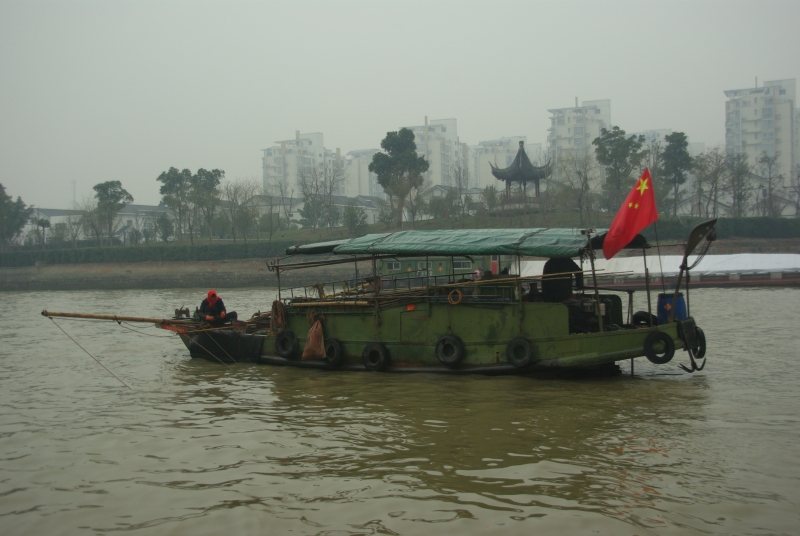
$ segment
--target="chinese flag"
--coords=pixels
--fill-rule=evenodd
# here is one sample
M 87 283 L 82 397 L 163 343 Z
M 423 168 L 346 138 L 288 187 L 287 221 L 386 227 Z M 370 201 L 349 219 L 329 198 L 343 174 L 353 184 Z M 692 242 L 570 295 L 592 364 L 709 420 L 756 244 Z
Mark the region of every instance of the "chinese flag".
M 639 232 L 652 223 L 658 220 L 658 216 L 651 176 L 648 168 L 646 168 L 618 211 L 604 240 L 603 247 L 603 252 L 606 259 L 610 259 L 629 243 Z

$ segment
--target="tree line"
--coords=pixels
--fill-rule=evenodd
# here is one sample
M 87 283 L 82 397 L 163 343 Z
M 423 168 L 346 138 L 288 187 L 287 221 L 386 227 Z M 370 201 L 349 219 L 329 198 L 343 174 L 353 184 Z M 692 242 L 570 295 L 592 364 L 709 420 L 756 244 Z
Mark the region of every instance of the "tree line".
M 788 206 L 794 207 L 795 216 L 800 216 L 800 165 L 795 166 L 788 177 L 778 171 L 778 156 L 763 153 L 751 164 L 745 153 L 727 153 L 719 147 L 709 149 L 694 157 L 690 156 L 685 132 L 674 132 L 664 137 L 663 141 L 656 139 L 647 140 L 641 135 L 628 135 L 619 127 L 601 130 L 601 135 L 594 140 L 595 154 L 564 151 L 556 160 L 542 202 L 550 209 L 576 212 L 581 225 L 590 220 L 599 212 L 615 213 L 644 168 L 648 167 L 653 178 L 657 206 L 663 215 L 677 216 L 681 205 L 690 203 L 685 211 L 690 215 L 709 218 L 724 216 L 738 218 L 751 216 L 780 217 Z
M 183 242 L 228 237 L 235 240 L 261 239 L 262 233 L 271 241 L 275 232 L 299 227 L 331 228 L 343 225 L 352 235 L 363 233 L 367 227 L 366 212 L 352 201 L 343 208 L 337 198 L 343 193 L 347 174 L 339 160 L 316 166 L 304 166 L 298 172 L 296 192 L 283 183 L 265 188 L 255 179 L 226 180 L 224 170 L 170 168 L 156 177 L 163 204 L 170 212 L 135 213 L 121 237 L 120 211 L 135 200 L 119 181 L 107 181 L 94 185 L 94 197 L 85 198 L 65 220 L 52 227 L 48 218 L 31 219 L 34 211 L 18 197 L 14 200 L 0 183 L 0 239 L 3 250 L 20 241 L 26 224 L 34 224 L 24 242 L 44 245 L 48 240 L 76 245 L 80 237 L 88 237 L 98 246 L 126 243 Z M 564 151 L 547 164 L 550 169 L 538 206 L 541 210 L 574 213 L 580 226 L 594 220 L 599 213 L 614 214 L 644 167 L 651 169 L 657 204 L 662 214 L 676 216 L 680 206 L 689 201 L 688 214 L 701 217 L 779 217 L 789 205 L 800 217 L 800 163 L 786 177 L 778 168 L 778 156 L 762 153 L 752 165 L 747 156 L 713 148 L 693 157 L 689 155 L 687 138 L 684 132 L 674 132 L 659 140 L 628 134 L 620 128 L 602 129 L 600 136 L 593 140 L 594 152 Z M 490 184 L 475 200 L 468 195 L 470 171 L 457 159 L 441 195 L 422 196 L 431 185 L 424 180 L 430 164 L 417 154 L 414 133 L 405 128 L 387 134 L 369 166 L 387 197 L 377 217 L 388 228 L 401 226 L 404 219 L 461 217 L 479 211 L 501 211 L 530 202 L 523 189 L 513 189 L 510 197 Z M 303 200 L 299 222 L 295 222 L 292 212 L 296 200 Z

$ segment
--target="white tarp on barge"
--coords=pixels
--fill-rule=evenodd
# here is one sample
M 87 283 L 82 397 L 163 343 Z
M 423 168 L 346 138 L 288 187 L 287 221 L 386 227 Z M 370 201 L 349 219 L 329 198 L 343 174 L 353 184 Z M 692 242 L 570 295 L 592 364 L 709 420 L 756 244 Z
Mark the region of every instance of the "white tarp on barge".
M 726 255 L 708 255 L 690 272 L 694 275 L 710 275 L 800 272 L 800 254 L 758 254 L 745 253 Z M 615 258 L 608 260 L 603 259 L 602 257 L 596 260 L 595 265 L 599 276 L 615 274 L 621 277 L 632 276 L 644 276 L 644 264 L 642 256 Z M 660 273 L 663 267 L 664 275 L 677 275 L 683 257 L 678 255 L 663 255 L 660 264 L 658 255 L 647 255 L 647 264 L 651 275 Z M 545 261 L 521 261 L 522 276 L 541 276 Z M 688 260 L 690 267 L 697 257 L 693 255 Z M 586 260 L 582 269 L 589 271 L 590 267 Z

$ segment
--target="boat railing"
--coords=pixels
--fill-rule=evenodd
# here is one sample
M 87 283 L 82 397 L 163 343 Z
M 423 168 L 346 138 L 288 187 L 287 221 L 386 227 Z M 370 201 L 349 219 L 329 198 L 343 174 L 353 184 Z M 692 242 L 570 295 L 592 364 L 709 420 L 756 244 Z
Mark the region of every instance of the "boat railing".
M 445 301 L 452 298 L 449 293 L 457 291 L 461 294 L 459 300 L 489 302 L 494 301 L 503 302 L 518 301 L 521 293 L 519 286 L 529 280 L 533 281 L 541 278 L 535 277 L 521 277 L 514 275 L 503 275 L 475 280 L 463 277 L 470 274 L 457 274 L 430 275 L 425 269 L 409 271 L 401 275 L 372 277 L 372 276 L 353 277 L 288 288 L 284 291 L 289 295 L 282 300 L 287 304 L 297 305 L 309 303 L 330 304 L 356 304 L 365 306 L 375 301 L 384 302 L 419 300 L 432 301 Z

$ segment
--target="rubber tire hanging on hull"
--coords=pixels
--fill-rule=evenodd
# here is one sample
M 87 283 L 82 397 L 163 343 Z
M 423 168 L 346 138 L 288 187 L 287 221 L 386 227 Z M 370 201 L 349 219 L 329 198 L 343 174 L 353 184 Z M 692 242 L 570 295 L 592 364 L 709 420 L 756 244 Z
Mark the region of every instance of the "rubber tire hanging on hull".
M 698 346 L 695 350 L 695 359 L 701 359 L 705 357 L 706 351 L 706 340 L 704 332 L 701 328 L 697 327 L 696 329 Z
M 445 335 L 438 339 L 435 349 L 435 353 L 438 360 L 443 364 L 449 367 L 455 367 L 465 358 L 465 348 L 463 343 L 459 337 L 452 335 Z
M 643 347 L 645 355 L 649 361 L 655 364 L 666 364 L 673 358 L 675 350 L 675 343 L 671 336 L 662 331 L 653 331 L 645 339 Z M 664 348 L 661 354 L 656 353 L 655 346 L 658 342 L 662 343 Z
M 517 368 L 523 368 L 528 366 L 532 363 L 535 354 L 534 349 L 529 340 L 523 337 L 516 337 L 507 344 L 505 352 L 507 362 Z
M 324 342 L 326 355 L 325 360 L 330 368 L 336 368 L 344 361 L 344 352 L 340 341 L 336 339 L 326 339 Z
M 382 343 L 369 343 L 364 349 L 362 353 L 362 361 L 367 370 L 374 371 L 383 371 L 388 368 L 390 361 L 389 351 Z
M 276 336 L 275 341 L 275 350 L 278 355 L 286 359 L 292 359 L 298 351 L 299 345 L 298 340 L 292 331 L 283 331 Z

